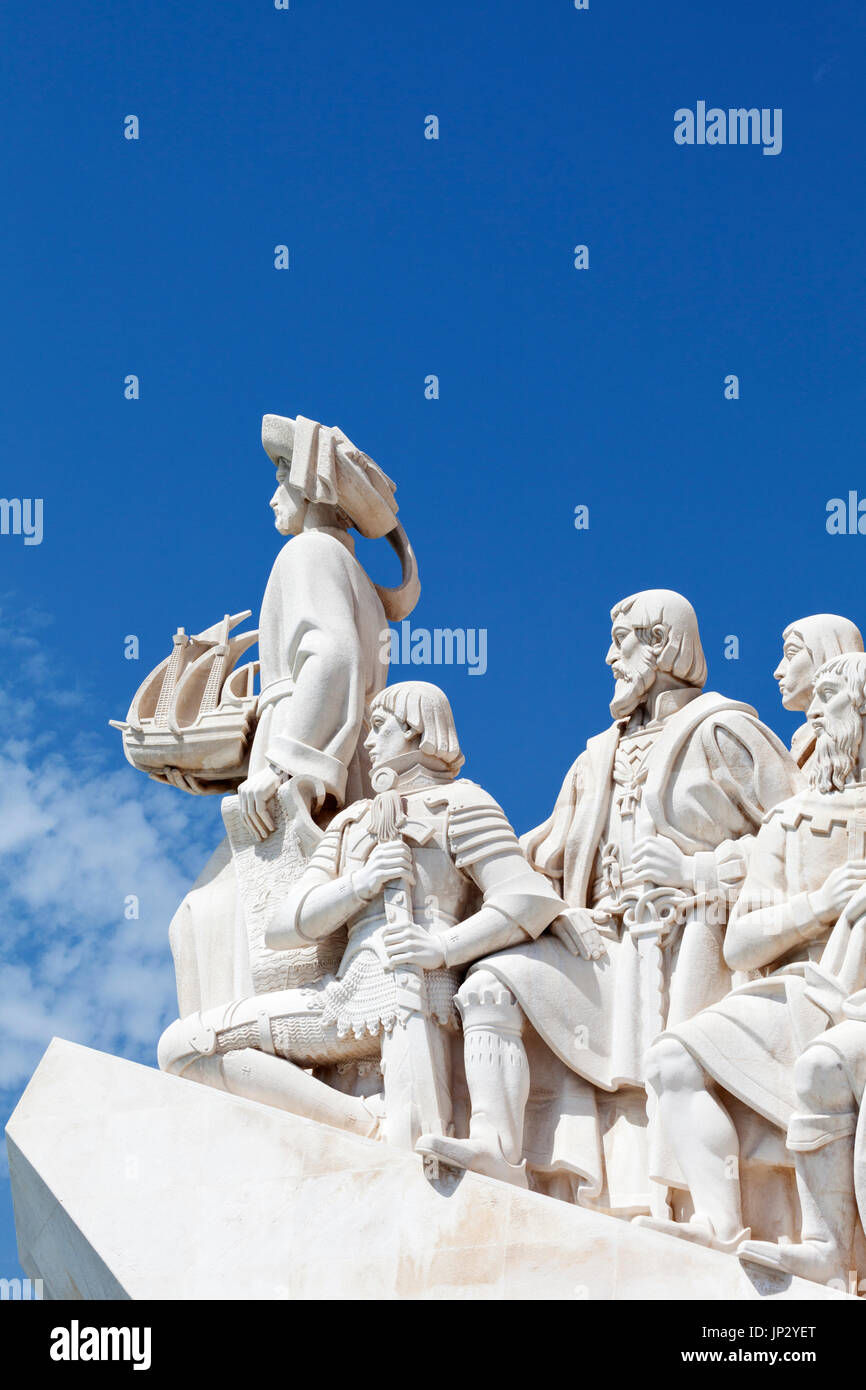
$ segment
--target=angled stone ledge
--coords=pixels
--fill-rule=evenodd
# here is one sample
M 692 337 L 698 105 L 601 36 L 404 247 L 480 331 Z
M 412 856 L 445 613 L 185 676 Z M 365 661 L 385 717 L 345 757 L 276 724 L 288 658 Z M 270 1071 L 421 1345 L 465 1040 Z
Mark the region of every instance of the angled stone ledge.
M 55 1038 L 34 1074 L 6 1129 L 21 1261 L 29 1276 L 43 1278 L 48 1296 L 65 1299 L 650 1299 L 659 1300 L 822 1299 L 846 1297 L 813 1284 L 743 1269 L 738 1260 L 469 1173 L 428 1183 L 415 1156 Z

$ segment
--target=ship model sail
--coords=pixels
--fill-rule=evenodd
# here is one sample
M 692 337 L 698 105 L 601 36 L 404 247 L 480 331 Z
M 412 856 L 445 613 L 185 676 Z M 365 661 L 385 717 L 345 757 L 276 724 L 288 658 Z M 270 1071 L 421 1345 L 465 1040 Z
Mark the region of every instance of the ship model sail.
M 236 668 L 237 659 L 259 639 L 256 629 L 232 636 L 233 629 L 252 614 L 250 609 L 235 615 L 225 615 L 221 621 L 193 636 L 178 628 L 170 653 L 139 686 L 125 720 L 108 722 L 122 732 L 124 752 L 129 762 L 158 781 L 178 783 L 172 772 L 185 774 L 198 792 L 231 793 L 246 776 L 250 747 L 256 721 L 257 694 L 254 686 L 259 662 L 250 662 Z

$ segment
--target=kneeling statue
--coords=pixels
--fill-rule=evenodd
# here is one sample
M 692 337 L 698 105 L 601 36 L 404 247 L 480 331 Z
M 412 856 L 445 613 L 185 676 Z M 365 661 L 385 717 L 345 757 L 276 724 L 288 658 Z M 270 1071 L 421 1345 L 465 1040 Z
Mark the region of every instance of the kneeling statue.
M 502 948 L 536 938 L 566 907 L 547 879 L 529 866 L 504 811 L 478 784 L 456 777 L 464 761 L 449 703 L 441 689 L 414 680 L 385 688 L 372 700 L 368 747 L 375 797 L 356 802 L 334 817 L 301 877 L 278 906 L 265 934 L 269 949 L 303 948 L 347 927 L 347 944 L 337 971 L 308 986 L 255 995 L 175 1021 L 160 1038 L 159 1061 L 163 1070 L 330 1124 L 412 1148 L 421 1133 L 451 1131 L 450 1032 L 460 1031 L 454 1000 L 466 964 Z M 384 1082 L 384 1115 L 381 1100 L 344 1094 L 304 1070 L 344 1062 L 380 1058 Z

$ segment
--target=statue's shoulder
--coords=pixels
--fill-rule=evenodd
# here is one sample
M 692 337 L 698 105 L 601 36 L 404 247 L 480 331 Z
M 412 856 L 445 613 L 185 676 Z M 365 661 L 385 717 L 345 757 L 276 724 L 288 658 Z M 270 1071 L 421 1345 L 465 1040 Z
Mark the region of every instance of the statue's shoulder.
M 737 700 L 719 692 L 706 690 L 689 703 L 685 705 L 680 713 L 681 717 L 689 716 L 696 725 L 710 721 L 724 725 L 739 723 L 745 720 L 753 724 L 760 722 L 757 710 L 746 702 Z
M 792 761 L 787 747 L 771 728 L 762 721 L 757 710 L 748 703 L 728 697 L 716 692 L 704 692 L 681 712 L 685 716 L 691 709 L 695 731 L 707 736 L 720 728 L 751 743 L 756 739 L 760 745 L 768 745 L 786 762 Z
M 440 789 L 445 795 L 439 803 L 440 814 L 444 809 L 448 845 L 457 869 L 470 869 L 472 865 L 500 854 L 516 852 L 519 847 L 515 832 L 504 811 L 494 797 L 478 784 L 468 779 L 459 779 Z
M 421 794 L 423 802 L 431 813 L 446 816 L 449 836 L 468 834 L 496 824 L 513 833 L 506 814 L 495 798 L 477 783 L 469 779 L 461 778 Z
M 491 809 L 505 815 L 495 798 L 476 782 L 466 778 L 461 778 L 439 787 L 431 794 L 434 799 L 438 799 L 440 805 L 447 805 L 450 814 L 468 811 Z
M 605 729 L 588 738 L 585 746 L 570 765 L 562 781 L 560 795 L 567 794 L 596 768 L 603 769 L 611 762 L 622 733 L 622 721 L 615 721 Z
M 348 548 L 335 536 L 327 532 L 313 530 L 303 532 L 287 541 L 278 554 L 275 563 L 275 569 L 278 565 L 282 570 L 307 572 L 323 565 L 344 567 L 354 562 L 354 557 Z

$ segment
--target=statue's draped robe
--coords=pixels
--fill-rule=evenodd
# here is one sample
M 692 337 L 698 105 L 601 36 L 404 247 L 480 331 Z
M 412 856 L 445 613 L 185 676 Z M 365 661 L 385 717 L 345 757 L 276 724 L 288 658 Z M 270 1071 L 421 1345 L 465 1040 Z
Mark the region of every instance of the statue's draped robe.
M 261 691 L 258 707 L 259 720 L 250 761 L 250 775 L 270 761 L 293 776 L 319 778 L 338 806 L 370 795 L 367 754 L 364 748 L 369 702 L 388 680 L 387 620 L 377 592 L 340 531 L 307 531 L 287 542 L 277 556 L 263 598 L 259 628 Z M 177 975 L 179 1016 L 222 1004 L 251 991 L 242 915 L 238 910 L 235 873 L 227 843 L 223 841 L 175 915 L 169 930 Z
M 608 955 L 598 962 L 576 957 L 550 932 L 531 944 L 494 954 L 482 963 L 512 989 L 533 1027 L 528 1039 L 533 1084 L 525 1132 L 525 1157 L 536 1174 L 576 1174 L 581 1203 L 624 1212 L 647 1209 L 649 1188 L 645 1127 L 643 1048 L 638 1025 L 648 983 L 633 938 L 617 924 L 602 930 Z M 726 902 L 744 876 L 748 849 L 766 811 L 797 789 L 798 773 L 788 751 L 751 708 L 713 693 L 682 692 L 645 757 L 640 811 L 650 832 L 671 839 L 686 855 L 697 855 L 700 883 L 712 897 L 709 911 L 698 903 L 663 958 L 664 982 L 663 1008 L 667 1019 L 685 1019 L 727 994 L 731 980 L 722 952 Z M 534 866 L 547 874 L 570 907 L 590 909 L 601 840 L 609 824 L 615 758 L 627 721 L 620 721 L 590 742 L 567 775 L 550 820 L 521 840 Z M 602 1102 L 605 1093 L 616 1097 L 613 1105 Z
M 250 774 L 262 766 L 265 758 L 295 777 L 317 776 L 342 806 L 369 794 L 369 762 L 362 742 L 367 730 L 366 712 L 373 697 L 386 684 L 388 668 L 388 627 L 382 604 L 368 576 L 338 532 L 314 531 L 301 534 L 283 547 L 273 567 L 263 599 L 259 627 L 261 692 L 258 704 L 258 723 L 251 760 Z

